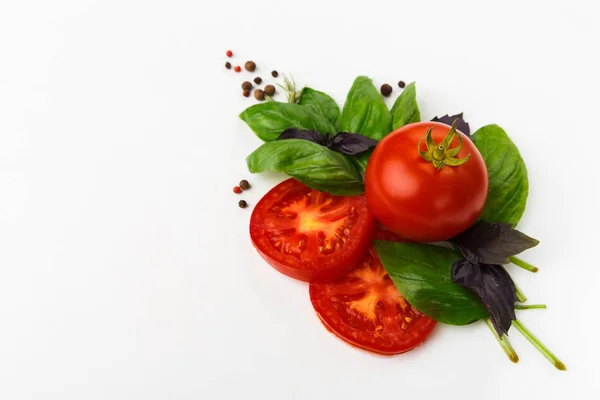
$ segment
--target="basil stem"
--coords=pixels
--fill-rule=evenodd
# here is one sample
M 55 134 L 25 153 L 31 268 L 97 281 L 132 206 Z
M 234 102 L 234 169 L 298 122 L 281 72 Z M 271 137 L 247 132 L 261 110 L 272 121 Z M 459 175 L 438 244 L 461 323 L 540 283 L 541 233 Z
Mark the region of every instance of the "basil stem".
M 528 309 L 545 309 L 548 307 L 544 304 L 535 304 L 531 305 L 515 305 L 515 309 L 525 310 Z
M 519 359 L 517 354 L 510 343 L 506 335 L 503 335 L 502 338 L 499 337 L 489 318 L 486 318 L 485 321 L 487 325 L 498 342 L 510 360 L 514 363 L 518 363 Z
M 526 270 L 534 273 L 538 272 L 539 269 L 531 264 L 530 264 L 525 261 L 514 256 L 511 256 L 507 258 L 514 264 Z
M 516 293 L 517 301 L 521 303 L 523 303 L 527 301 L 527 297 L 525 295 L 521 290 L 517 284 L 515 282 Z
M 558 370 L 566 371 L 566 366 L 542 343 L 518 320 L 513 321 L 513 326 L 531 343 L 543 354 Z

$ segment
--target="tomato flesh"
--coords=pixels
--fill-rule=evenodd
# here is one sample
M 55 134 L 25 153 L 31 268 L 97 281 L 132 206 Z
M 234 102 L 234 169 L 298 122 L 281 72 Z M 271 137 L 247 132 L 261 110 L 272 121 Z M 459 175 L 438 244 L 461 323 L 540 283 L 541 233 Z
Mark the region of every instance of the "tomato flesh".
M 437 122 L 421 122 L 404 126 L 386 136 L 376 147 L 368 162 L 365 178 L 365 187 L 370 209 L 382 224 L 405 239 L 420 242 L 430 242 L 450 239 L 468 228 L 475 222 L 482 212 L 487 198 L 488 184 L 487 169 L 482 156 L 471 140 L 462 133 L 457 131 L 462 138 L 463 147 L 455 158 L 471 157 L 463 164 L 456 166 L 448 166 L 438 169 L 430 162 L 422 158 L 418 151 L 418 144 L 429 128 L 433 128 L 432 137 L 437 144 L 441 143 L 451 129 L 448 125 Z M 453 149 L 459 147 L 459 140 L 455 135 L 451 145 Z M 424 140 L 419 150 L 426 151 L 427 147 Z
M 422 343 L 432 331 L 436 322 L 412 307 L 398 291 L 376 255 L 375 251 L 372 247 L 355 268 L 342 277 L 328 283 L 311 283 L 309 289 L 310 297 L 314 308 L 323 324 L 332 332 L 345 341 L 357 347 L 380 354 L 391 355 L 407 352 Z M 393 234 L 378 235 L 377 239 L 393 240 Z
M 310 282 L 327 281 L 341 276 L 354 267 L 367 249 L 371 241 L 374 229 L 374 218 L 368 208 L 365 196 L 341 197 L 314 190 L 294 179 L 289 179 L 279 184 L 264 196 L 254 209 L 250 223 L 250 234 L 253 244 L 264 259 L 280 272 L 297 279 Z

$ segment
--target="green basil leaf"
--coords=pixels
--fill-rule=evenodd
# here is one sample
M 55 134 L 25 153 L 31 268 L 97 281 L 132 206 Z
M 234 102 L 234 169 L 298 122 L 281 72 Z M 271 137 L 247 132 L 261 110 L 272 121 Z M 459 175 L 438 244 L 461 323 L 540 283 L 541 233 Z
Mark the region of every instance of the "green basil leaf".
M 453 282 L 451 272 L 453 264 L 462 257 L 454 250 L 431 245 L 381 241 L 375 241 L 375 247 L 376 251 L 384 267 L 400 292 L 413 307 L 437 321 L 454 325 L 465 325 L 476 321 L 488 315 L 485 308 L 476 296 L 464 288 Z
M 515 227 L 521 218 L 525 210 L 529 187 L 526 166 L 517 148 L 502 128 L 496 125 L 488 125 L 478 129 L 471 138 L 483 157 L 487 167 L 489 179 L 488 197 L 481 217 L 485 222 L 506 222 Z
M 299 139 L 288 139 L 279 141 L 269 142 L 264 144 L 247 157 L 248 168 L 251 173 L 258 173 L 268 170 L 284 172 L 310 187 L 317 190 L 327 192 L 335 195 L 346 196 L 357 195 L 364 192 L 362 177 L 354 165 L 347 156 L 333 151 L 319 144 Z
M 341 130 L 341 113 L 339 107 L 333 98 L 326 94 L 308 87 L 304 87 L 301 93 L 299 104 L 308 107 L 314 112 L 323 116 L 333 125 L 337 132 Z
M 392 120 L 393 118 L 392 130 L 395 130 L 405 125 L 420 121 L 420 113 L 416 99 L 416 87 L 414 81 L 404 88 L 404 89 L 395 102 L 391 110 Z
M 338 132 L 333 125 L 323 116 L 314 112 L 308 107 L 297 104 L 285 103 L 271 101 L 263 103 L 257 104 L 246 109 L 240 114 L 240 118 L 248 124 L 258 137 L 267 142 L 276 140 L 283 131 L 289 128 L 295 128 L 305 130 L 314 130 L 323 134 L 330 133 L 334 134 Z
M 352 160 L 357 167 L 361 173 L 365 173 L 368 161 L 373 151 L 374 150 L 370 150 L 352 157 Z
M 352 87 L 349 92 L 343 110 L 341 128 L 342 131 L 360 134 L 377 140 L 381 140 L 385 136 L 391 131 L 391 116 L 383 99 L 369 78 L 364 76 L 359 76 L 354 82 Z

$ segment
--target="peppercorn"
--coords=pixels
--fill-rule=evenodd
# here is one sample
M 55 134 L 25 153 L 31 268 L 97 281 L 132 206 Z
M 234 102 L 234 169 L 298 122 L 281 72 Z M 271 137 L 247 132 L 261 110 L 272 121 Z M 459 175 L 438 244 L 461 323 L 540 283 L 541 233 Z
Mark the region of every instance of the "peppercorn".
M 225 68 L 227 69 L 231 69 L 231 64 L 230 62 L 226 62 L 225 64 Z
M 235 72 L 241 72 L 241 67 L 239 66 L 235 66 L 234 69 Z
M 276 91 L 275 86 L 271 85 L 266 85 L 264 89 L 265 94 L 269 96 L 273 96 L 274 95 Z
M 245 64 L 245 69 L 250 72 L 254 72 L 256 70 L 256 66 L 255 62 L 251 61 L 247 61 Z
M 247 190 L 251 187 L 248 181 L 246 180 L 241 180 L 239 184 L 239 187 L 243 190 Z
M 393 89 L 392 88 L 389 84 L 383 84 L 380 90 L 382 95 L 386 97 L 390 96 L 390 93 L 391 95 Z
M 247 203 L 245 200 L 240 200 L 238 203 L 239 207 L 242 208 L 246 208 L 248 204 Z
M 241 86 L 244 91 L 248 91 L 252 90 L 253 86 L 251 82 L 247 81 L 244 81 Z
M 274 69 L 271 73 L 272 76 L 274 77 L 278 77 L 278 72 L 275 70 Z
M 400 81 L 399 80 L 398 85 L 400 88 L 404 88 L 405 87 L 405 83 L 404 81 Z
M 256 89 L 254 92 L 254 96 L 256 100 L 263 101 L 265 98 L 265 93 L 264 91 L 260 89 Z
M 254 80 L 255 84 L 260 85 L 262 83 L 262 79 L 261 77 L 258 77 L 254 78 Z
M 233 191 L 235 194 L 239 194 L 243 191 L 242 190 L 239 186 L 235 186 L 233 189 Z
M 232 57 L 233 54 L 231 50 L 227 50 L 226 52 L 226 56 L 228 57 Z
M 244 97 L 249 97 L 250 95 L 250 90 L 243 90 L 242 94 L 243 94 Z

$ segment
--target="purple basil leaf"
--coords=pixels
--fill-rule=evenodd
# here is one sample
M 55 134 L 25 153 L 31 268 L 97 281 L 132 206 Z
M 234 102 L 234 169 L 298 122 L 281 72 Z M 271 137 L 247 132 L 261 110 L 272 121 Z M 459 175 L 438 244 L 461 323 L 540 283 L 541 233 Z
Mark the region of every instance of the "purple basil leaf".
M 463 133 L 468 137 L 470 137 L 470 129 L 469 125 L 463 118 L 463 113 L 461 113 L 451 116 L 447 114 L 439 118 L 436 116 L 431 121 L 444 123 L 451 126 L 455 119 L 458 119 L 456 127 L 459 131 Z
M 457 284 L 471 291 L 477 295 L 487 310 L 493 325 L 500 338 L 507 333 L 512 323 L 516 318 L 514 307 L 516 300 L 516 288 L 508 272 L 501 265 L 483 264 L 475 264 L 463 258 L 454 263 L 452 267 L 452 280 Z
M 329 148 L 331 148 L 332 145 L 335 137 L 334 135 L 330 133 L 326 133 L 324 136 L 323 145 Z
M 302 130 L 294 128 L 288 128 L 280 134 L 280 136 L 275 140 L 296 139 L 300 139 L 305 140 L 319 144 L 325 145 L 325 137 L 320 133 L 316 131 L 310 130 Z
M 341 132 L 334 136 L 331 143 L 328 147 L 333 150 L 344 154 L 351 155 L 362 153 L 374 147 L 378 144 L 377 140 L 358 134 L 346 132 Z
M 509 262 L 508 257 L 513 256 L 537 245 L 539 241 L 528 236 L 519 231 L 512 229 L 511 225 L 507 223 L 490 223 L 479 221 L 468 229 L 449 241 L 461 252 L 466 259 L 473 263 L 500 264 L 505 264 Z

